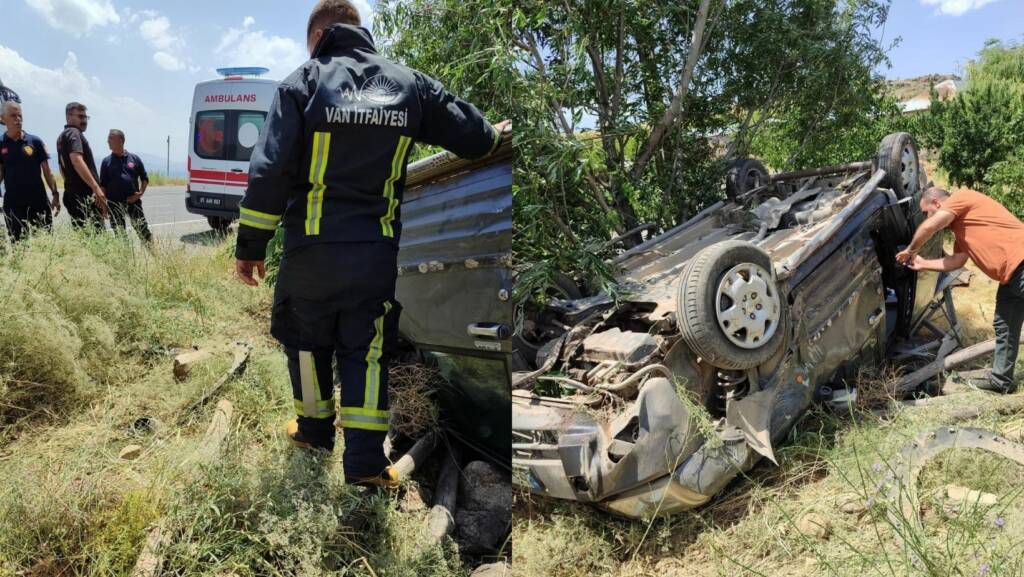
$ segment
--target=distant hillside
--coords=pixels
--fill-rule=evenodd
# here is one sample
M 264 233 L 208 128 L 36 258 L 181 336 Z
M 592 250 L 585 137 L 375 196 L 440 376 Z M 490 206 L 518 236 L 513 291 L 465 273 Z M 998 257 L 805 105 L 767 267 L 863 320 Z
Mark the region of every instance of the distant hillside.
M 902 102 L 917 98 L 922 98 L 927 99 L 929 96 L 929 90 L 931 86 L 948 79 L 960 80 L 959 76 L 951 74 L 931 74 L 914 78 L 889 80 L 886 83 L 890 94 L 895 97 L 898 101 Z

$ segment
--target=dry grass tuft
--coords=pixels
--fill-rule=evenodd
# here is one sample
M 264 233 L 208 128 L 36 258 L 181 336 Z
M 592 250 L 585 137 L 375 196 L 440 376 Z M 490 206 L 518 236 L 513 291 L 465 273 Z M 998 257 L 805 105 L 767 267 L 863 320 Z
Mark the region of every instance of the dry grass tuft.
M 390 384 L 389 395 L 391 419 L 390 424 L 391 430 L 409 438 L 418 438 L 427 432 L 438 429 L 440 424 L 439 411 L 435 397 L 440 387 L 450 386 L 439 370 L 420 364 L 399 364 L 391 367 L 389 371 Z
M 434 545 L 423 517 L 399 513 L 394 499 L 370 495 L 344 484 L 339 451 L 329 457 L 311 457 L 288 448 L 281 425 L 295 415 L 284 354 L 266 335 L 267 286 L 252 290 L 232 278 L 229 238 L 209 250 L 188 250 L 159 242 L 151 252 L 115 238 L 58 228 L 53 235 L 40 235 L 0 256 L 0 577 L 23 575 L 129 575 L 151 525 L 161 519 L 174 538 L 163 551 L 163 575 L 225 576 L 388 575 L 392 577 L 453 577 L 466 575 L 456 547 Z M 217 395 L 233 402 L 235 416 L 224 450 L 216 462 L 200 467 L 188 461 L 211 418 L 211 406 L 194 411 L 179 428 L 181 409 L 210 388 L 232 362 L 227 351 L 197 364 L 184 382 L 173 379 L 171 348 L 247 339 L 255 345 L 245 373 L 228 383 Z M 414 426 L 431 425 L 426 389 L 435 377 L 422 371 L 414 381 Z M 133 460 L 119 458 L 127 444 L 143 447 Z M 132 428 L 143 416 L 155 427 Z

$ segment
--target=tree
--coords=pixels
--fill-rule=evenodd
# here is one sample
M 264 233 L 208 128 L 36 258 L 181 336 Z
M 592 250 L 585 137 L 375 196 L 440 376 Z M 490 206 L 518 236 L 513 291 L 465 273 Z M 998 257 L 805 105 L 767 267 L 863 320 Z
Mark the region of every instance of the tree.
M 791 168 L 848 154 L 849 150 L 834 146 L 851 126 L 863 127 L 880 113 L 881 85 L 872 72 L 886 57 L 874 35 L 887 16 L 888 0 L 685 0 L 677 2 L 637 2 L 630 0 L 469 0 L 385 0 L 378 4 L 378 26 L 390 54 L 434 75 L 474 101 L 514 119 L 516 260 L 536 266 L 537 289 L 558 270 L 606 287 L 611 276 L 601 257 L 640 241 L 634 229 L 643 222 L 662 230 L 679 223 L 720 197 L 723 176 L 731 157 L 764 151 L 773 153 L 776 168 Z M 873 152 L 877 139 L 868 148 L 865 136 L 850 145 L 861 159 Z
M 1004 164 L 992 175 L 987 174 L 995 165 L 1004 163 L 1012 157 L 1024 157 L 1024 46 L 989 40 L 980 52 L 978 58 L 967 65 L 965 87 L 955 100 L 939 104 L 934 97 L 931 113 L 941 124 L 940 166 L 949 174 L 952 183 L 976 188 L 996 187 L 1003 191 L 1014 180 L 1004 181 L 1003 177 L 1009 178 L 1015 172 Z

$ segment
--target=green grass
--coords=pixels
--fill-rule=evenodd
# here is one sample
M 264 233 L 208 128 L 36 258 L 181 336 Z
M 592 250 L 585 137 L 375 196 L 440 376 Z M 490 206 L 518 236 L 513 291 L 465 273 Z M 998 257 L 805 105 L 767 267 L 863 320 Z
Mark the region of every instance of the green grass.
M 442 576 L 466 574 L 458 553 L 450 542 L 438 547 L 428 539 L 422 515 L 398 513 L 394 498 L 369 496 L 343 483 L 339 452 L 326 460 L 295 453 L 286 446 L 281 425 L 293 414 L 284 356 L 267 334 L 270 290 L 245 288 L 232 277 L 229 238 L 223 245 L 197 251 L 158 242 L 152 251 L 107 235 L 94 236 L 60 228 L 0 254 L 0 575 L 128 575 L 151 527 L 160 520 L 172 538 L 162 551 L 165 575 L 343 575 Z M 227 385 L 219 396 L 234 403 L 232 431 L 218 460 L 200 466 L 189 460 L 211 419 L 212 405 L 187 416 L 180 409 L 210 387 L 232 362 L 228 352 L 198 365 L 183 383 L 172 379 L 170 348 L 246 339 L 255 346 L 245 374 Z M 120 460 L 119 451 L 131 443 L 144 447 L 136 460 Z M 158 424 L 152 432 L 134 430 L 131 424 L 144 415 Z
M 148 174 L 149 178 L 149 186 L 168 186 L 172 185 L 179 186 L 185 186 L 188 182 L 188 177 L 172 177 L 160 172 L 151 172 Z

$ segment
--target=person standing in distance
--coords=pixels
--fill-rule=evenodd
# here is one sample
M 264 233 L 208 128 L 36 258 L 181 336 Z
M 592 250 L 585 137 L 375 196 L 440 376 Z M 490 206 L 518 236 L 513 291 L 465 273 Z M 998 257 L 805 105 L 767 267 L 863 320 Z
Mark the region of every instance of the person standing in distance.
M 0 117 L 6 129 L 0 140 L 0 181 L 4 182 L 6 192 L 3 199 L 3 212 L 6 225 L 12 243 L 21 240 L 30 226 L 39 226 L 49 229 L 52 223 L 53 213 L 59 213 L 60 207 L 57 186 L 48 163 L 49 155 L 41 138 L 23 131 L 23 117 L 21 104 L 13 101 L 5 101 L 0 110 Z M 52 193 L 52 203 L 47 202 L 44 181 Z
M 87 129 L 89 117 L 86 113 L 86 106 L 77 102 L 72 102 L 66 105 L 66 124 L 57 141 L 57 149 L 60 169 L 65 181 L 64 203 L 74 226 L 80 228 L 90 224 L 98 230 L 102 230 L 107 211 L 105 196 L 98 182 L 98 175 L 91 147 L 83 134 Z
M 111 228 L 116 232 L 126 230 L 126 220 L 129 220 L 139 237 L 146 242 L 153 240 L 143 211 L 141 199 L 149 183 L 148 175 L 141 159 L 136 155 L 125 150 L 125 136 L 123 130 L 111 129 L 108 135 L 108 145 L 112 153 L 104 158 L 101 164 L 99 181 L 108 205 Z

